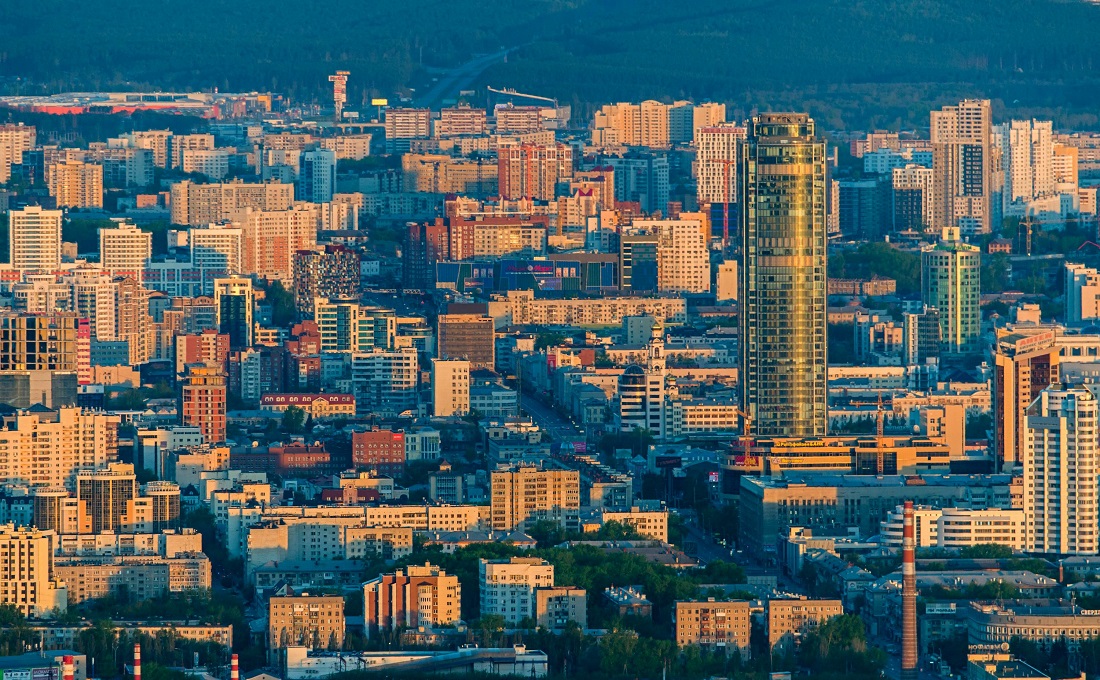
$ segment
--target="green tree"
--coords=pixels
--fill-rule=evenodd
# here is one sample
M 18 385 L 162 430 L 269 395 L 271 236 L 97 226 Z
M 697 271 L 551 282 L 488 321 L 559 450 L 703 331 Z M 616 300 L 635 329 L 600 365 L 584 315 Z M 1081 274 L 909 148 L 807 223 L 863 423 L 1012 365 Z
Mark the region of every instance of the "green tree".
M 960 551 L 960 557 L 972 559 L 996 559 L 1011 558 L 1013 554 L 1012 549 L 1008 546 L 997 544 L 981 544 L 977 545 L 963 547 Z
M 267 287 L 265 293 L 266 299 L 272 304 L 272 322 L 275 327 L 284 328 L 292 324 L 298 318 L 293 294 L 285 288 L 280 281 L 272 281 Z
M 845 614 L 825 621 L 805 637 L 800 649 L 800 661 L 802 665 L 816 670 L 850 674 L 866 674 L 880 671 L 885 666 L 885 654 L 881 649 L 868 647 L 864 623 L 857 615 Z
M 304 410 L 296 406 L 290 406 L 284 413 L 282 420 L 282 429 L 287 432 L 293 434 L 297 434 L 303 431 L 305 424 L 307 415 Z

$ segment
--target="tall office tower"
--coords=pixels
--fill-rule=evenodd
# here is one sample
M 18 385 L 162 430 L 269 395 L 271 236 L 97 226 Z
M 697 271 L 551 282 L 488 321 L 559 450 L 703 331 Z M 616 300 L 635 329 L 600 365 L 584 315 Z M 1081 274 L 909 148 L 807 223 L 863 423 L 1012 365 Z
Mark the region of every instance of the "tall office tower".
M 62 210 L 44 210 L 39 206 L 28 206 L 20 210 L 12 210 L 9 214 L 9 257 L 13 269 L 22 272 L 35 272 L 52 273 L 60 269 L 61 255 L 61 229 L 63 214 Z
M 214 280 L 216 318 L 217 330 L 229 336 L 231 349 L 236 350 L 251 347 L 253 343 L 253 313 L 254 295 L 251 278 L 232 277 Z
M 623 234 L 620 238 L 619 266 L 620 278 L 620 288 L 624 291 L 639 293 L 654 293 L 658 290 L 659 276 L 659 259 L 660 239 L 657 234 L 649 233 Z
M 144 231 L 124 220 L 116 219 L 113 227 L 99 229 L 100 255 L 100 266 L 113 276 L 125 276 L 140 282 L 144 280 L 144 270 L 152 255 L 152 233 Z
M 486 110 L 479 108 L 472 108 L 468 106 L 441 108 L 439 119 L 435 123 L 435 137 L 444 138 L 463 136 L 480 136 L 486 134 L 487 126 L 487 119 Z
M 191 151 L 213 151 L 216 147 L 215 140 L 213 134 L 201 133 L 182 135 L 175 135 L 170 138 L 169 153 L 169 160 L 171 168 L 182 168 L 184 164 L 185 153 Z
M 753 434 L 801 437 L 825 436 L 827 428 L 826 341 L 826 177 L 825 144 L 816 137 L 814 122 L 807 114 L 774 113 L 755 116 L 750 123 L 740 172 L 743 270 L 740 302 L 742 409 L 751 416 Z
M 299 176 L 297 186 L 297 196 L 298 200 L 316 203 L 331 203 L 336 183 L 336 155 L 334 150 L 321 148 L 301 153 Z
M 23 281 L 12 286 L 13 310 L 32 313 L 48 313 L 67 310 L 71 308 L 71 289 L 67 284 L 58 281 L 56 276 L 52 274 L 24 274 Z
M 995 127 L 996 136 L 1002 144 L 1002 161 L 1004 172 L 1003 202 L 1005 214 L 1009 214 L 1014 204 L 1025 204 L 1035 199 L 1053 194 L 1055 189 L 1052 163 L 1054 154 L 1052 121 L 1014 120 Z
M 50 195 L 54 198 L 58 207 L 82 208 L 103 208 L 103 166 L 74 160 L 48 164 L 45 169 L 45 176 Z
M 938 310 L 926 307 L 921 313 L 905 313 L 903 319 L 903 359 L 907 367 L 925 363 L 930 359 L 938 359 L 941 352 L 941 330 Z
M 892 184 L 882 177 L 870 178 L 872 179 L 844 180 L 838 181 L 838 227 L 843 235 L 854 240 L 880 241 L 893 226 L 892 203 Z
M 54 544 L 57 538 L 52 532 L 26 527 L 17 527 L 13 524 L 0 525 L 0 582 L 3 586 L 0 590 L 0 605 L 11 605 L 27 617 L 48 617 L 54 609 L 63 609 L 66 605 L 66 592 L 64 584 L 54 579 L 53 572 Z
M 156 167 L 164 168 L 168 167 L 170 139 L 173 135 L 170 130 L 149 130 L 145 131 L 136 131 L 128 135 L 131 144 L 137 148 L 150 150 L 153 155 L 153 162 Z
M 22 124 L 2 124 L 0 128 L 0 183 L 7 183 L 11 177 L 11 165 L 23 163 L 23 152 L 32 150 L 36 144 L 36 128 L 32 126 L 26 126 Z
M 70 312 L 28 313 L 7 312 L 0 314 L 0 371 L 76 371 L 78 366 L 77 339 L 79 320 L 78 314 Z
M 954 106 L 946 106 L 940 111 L 931 111 L 931 136 L 935 185 L 934 204 L 935 228 L 958 227 L 965 235 L 983 234 L 991 232 L 993 155 L 990 104 L 989 100 L 965 100 Z
M 316 298 L 358 298 L 360 291 L 360 257 L 356 251 L 340 245 L 327 245 L 322 248 L 298 251 L 294 260 L 294 282 L 295 304 L 300 315 L 304 318 L 312 318 L 314 314 L 314 302 Z
M 226 440 L 226 413 L 227 381 L 223 366 L 210 362 L 191 364 L 187 366 L 181 389 L 180 404 L 181 424 L 195 426 L 199 428 L 203 436 L 203 441 L 208 444 L 218 444 Z
M 573 173 L 573 154 L 571 146 L 562 143 L 546 144 L 529 144 L 502 140 L 498 148 L 498 171 L 499 191 L 502 198 L 509 199 L 531 198 L 551 201 L 556 195 L 557 183 L 570 180 Z
M 981 255 L 980 248 L 961 242 L 958 227 L 944 228 L 941 240 L 937 244 L 926 246 L 922 252 L 922 300 L 925 305 L 936 308 L 939 314 L 942 351 L 947 354 L 964 354 L 976 351 L 981 325 L 980 298 L 980 275 Z
M 1027 407 L 1033 403 L 1047 387 L 1059 382 L 1059 351 L 1055 345 L 1055 331 L 1045 331 L 1024 335 L 1000 331 L 994 355 L 995 367 L 993 381 L 994 447 L 995 460 L 1003 471 L 1011 472 L 1013 467 L 1022 463 L 1027 440 L 1024 422 Z
M 663 438 L 665 432 L 666 362 L 662 323 L 656 322 L 652 327 L 650 340 L 647 345 L 647 359 L 645 365 L 634 364 L 627 366 L 619 378 L 617 399 L 619 408 L 618 413 L 618 423 L 620 431 L 629 433 L 638 430 L 646 430 L 659 439 Z
M 933 170 L 914 164 L 908 164 L 903 168 L 894 168 L 892 172 L 893 200 L 894 211 L 893 218 L 893 228 L 897 231 L 910 230 L 927 233 L 934 225 L 934 204 L 933 193 L 934 189 Z
M 480 314 L 447 313 L 438 316 L 437 339 L 438 356 L 442 359 L 464 359 L 469 361 L 472 369 L 484 368 L 495 370 L 495 325 L 493 317 Z
M 697 199 L 701 209 L 704 205 L 723 205 L 720 224 L 715 212 L 715 230 L 721 230 L 724 242 L 729 242 L 732 230 L 736 228 L 737 219 L 736 212 L 729 206 L 737 200 L 737 182 L 738 151 L 747 134 L 744 127 L 731 124 L 722 124 L 715 126 L 699 128 L 695 138 L 697 153 L 694 169 L 697 186 Z
M 1088 389 L 1055 384 L 1042 391 L 1038 399 L 1029 407 L 1025 422 L 1027 446 L 1023 461 L 1023 477 L 1025 524 L 1025 550 L 1053 554 L 1096 554 L 1100 548 L 1097 506 L 1098 478 L 1100 474 L 1100 449 L 1097 436 L 1097 399 Z
M 137 497 L 137 483 L 133 465 L 122 463 L 111 463 L 103 470 L 80 472 L 76 478 L 76 496 L 87 503 L 88 512 L 92 521 L 92 531 L 97 534 L 102 532 L 116 533 L 122 525 L 122 519 L 125 513 L 127 502 Z
M 468 360 L 449 360 L 436 358 L 432 359 L 431 372 L 431 388 L 433 408 L 433 416 L 442 417 L 463 416 L 469 413 L 470 405 L 470 380 L 469 376 L 471 365 Z

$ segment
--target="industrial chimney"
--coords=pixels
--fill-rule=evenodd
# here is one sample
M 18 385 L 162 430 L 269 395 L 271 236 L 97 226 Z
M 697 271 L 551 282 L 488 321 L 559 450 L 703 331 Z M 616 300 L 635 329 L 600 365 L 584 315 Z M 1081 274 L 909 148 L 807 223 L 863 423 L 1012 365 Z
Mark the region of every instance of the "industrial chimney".
M 902 568 L 902 645 L 901 680 L 918 680 L 918 651 L 916 607 L 917 597 L 915 553 L 915 522 L 913 501 L 905 501 L 903 515 Z
M 75 671 L 74 658 L 72 655 L 64 655 L 62 658 L 62 670 L 63 680 L 74 680 Z
M 135 643 L 133 651 L 133 676 L 134 680 L 141 680 L 141 653 L 140 644 Z
M 231 659 L 231 673 L 230 680 L 239 680 L 238 654 L 232 654 Z

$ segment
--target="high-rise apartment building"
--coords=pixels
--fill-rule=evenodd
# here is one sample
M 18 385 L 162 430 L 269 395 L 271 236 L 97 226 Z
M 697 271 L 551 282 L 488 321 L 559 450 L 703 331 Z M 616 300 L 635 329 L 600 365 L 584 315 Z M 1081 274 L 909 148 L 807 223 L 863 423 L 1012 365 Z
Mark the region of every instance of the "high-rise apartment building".
M 937 308 L 940 323 L 942 351 L 949 354 L 965 354 L 976 350 L 981 327 L 980 294 L 980 277 L 981 255 L 979 248 L 960 241 L 959 228 L 944 228 L 941 240 L 937 244 L 926 246 L 922 252 L 922 300 L 926 306 Z
M 218 444 L 226 440 L 226 415 L 227 381 L 223 366 L 213 363 L 197 363 L 187 365 L 180 394 L 180 408 L 181 424 L 196 426 L 201 430 L 205 444 Z
M 777 113 L 756 115 L 750 123 L 741 165 L 741 210 L 743 266 L 740 305 L 742 409 L 751 415 L 753 434 L 809 437 L 824 436 L 827 428 L 826 205 L 825 144 L 816 137 L 814 121 L 805 114 Z
M 171 223 L 180 225 L 203 226 L 236 218 L 237 213 L 247 208 L 263 211 L 285 211 L 290 209 L 294 203 L 293 185 L 288 183 L 268 182 L 261 184 L 246 184 L 238 180 L 221 184 L 195 184 L 189 181 L 173 183 L 170 189 Z
M 387 414 L 398 415 L 417 406 L 417 389 L 419 382 L 417 349 L 410 347 L 394 351 L 380 349 L 352 355 L 352 381 L 357 411 L 361 414 Z
M 164 168 L 168 167 L 170 141 L 173 136 L 171 130 L 148 130 L 144 131 L 135 131 L 128 135 L 131 144 L 137 148 L 150 150 L 153 155 L 153 162 L 156 167 Z
M 23 274 L 23 281 L 12 285 L 13 309 L 20 312 L 37 313 L 49 313 L 71 309 L 71 288 L 66 284 L 57 280 L 55 274 Z
M 509 105 L 497 108 L 493 112 L 495 123 L 495 132 L 499 135 L 512 135 L 536 133 L 545 129 L 542 116 L 542 108 L 535 106 L 517 106 Z
M 492 317 L 481 314 L 448 314 L 438 315 L 437 338 L 437 353 L 440 359 L 462 359 L 470 361 L 470 369 L 486 368 L 493 371 L 495 367 L 495 323 Z
M 323 353 L 371 352 L 375 349 L 394 349 L 396 334 L 396 318 L 394 310 L 360 304 L 353 299 L 317 298 L 314 304 L 314 316 L 320 336 L 320 348 Z
M 100 341 L 114 341 L 117 337 L 117 308 L 116 303 L 117 287 L 111 276 L 100 268 L 90 265 L 86 265 L 70 270 L 61 280 L 70 286 L 72 311 L 76 312 L 80 317 L 89 320 L 91 338 Z
M 697 154 L 694 169 L 697 186 L 697 199 L 700 206 L 711 204 L 729 204 L 737 201 L 738 172 L 739 150 L 746 136 L 746 128 L 733 124 L 723 124 L 717 126 L 700 128 L 695 138 L 695 142 Z
M 121 463 L 110 463 L 105 470 L 83 471 L 76 476 L 76 497 L 86 503 L 88 513 L 91 518 L 93 533 L 116 533 L 121 531 L 128 503 L 137 497 L 137 483 L 133 465 Z
M 190 265 L 202 279 L 202 294 L 211 296 L 214 291 L 213 283 L 214 279 L 243 273 L 243 262 L 244 236 L 242 228 L 213 224 L 205 226 L 191 228 L 188 232 L 188 243 L 190 254 Z
M 957 227 L 964 234 L 985 234 L 991 231 L 992 204 L 993 158 L 990 100 L 964 100 L 957 105 L 943 107 L 941 111 L 931 111 L 931 136 L 935 187 L 934 196 L 934 228 Z
M 7 312 L 0 314 L 0 371 L 76 371 L 78 367 L 77 337 L 79 328 L 79 316 L 71 312 L 29 313 Z
M 124 276 L 139 282 L 143 281 L 145 266 L 152 258 L 152 233 L 144 231 L 124 220 L 115 220 L 116 224 L 112 228 L 99 228 L 100 256 L 100 267 L 113 276 Z
M 439 417 L 463 416 L 468 414 L 470 409 L 470 371 L 471 365 L 469 361 L 457 359 L 451 360 L 434 358 L 431 367 L 431 391 L 434 416 Z
M 171 168 L 183 168 L 187 152 L 202 151 L 213 151 L 216 147 L 214 135 L 207 133 L 197 133 L 182 135 L 174 135 L 169 138 L 169 160 Z
M 26 617 L 46 617 L 55 609 L 64 611 L 67 604 L 65 586 L 53 576 L 53 544 L 57 537 L 52 532 L 26 527 L 17 527 L 13 524 L 0 525 L 0 604 L 13 606 Z
M 51 411 L 19 411 L 14 415 L 4 417 L 0 433 L 0 475 L 0 484 L 75 488 L 77 472 L 102 469 L 117 458 L 119 417 L 67 407 Z
M 552 200 L 556 195 L 557 183 L 570 180 L 573 173 L 573 156 L 572 147 L 563 143 L 545 144 L 535 144 L 507 141 L 498 146 L 498 173 L 499 191 L 502 198 L 509 199 L 528 198 L 542 200 Z
M 82 208 L 103 208 L 103 165 L 88 163 L 72 160 L 47 165 L 45 169 L 45 178 L 50 194 L 55 199 L 57 207 Z
M 548 520 L 558 524 L 567 530 L 576 530 L 579 524 L 580 490 L 579 472 L 575 470 L 542 469 L 521 466 L 510 470 L 491 471 L 491 524 L 493 529 L 508 531 L 519 529 L 526 530 L 537 521 Z
M 36 143 L 36 127 L 20 124 L 0 124 L 0 184 L 8 182 L 11 177 L 11 165 L 23 163 L 23 152 L 34 149 Z
M 20 210 L 12 210 L 9 214 L 9 257 L 13 269 L 22 272 L 33 272 L 54 273 L 60 268 L 61 256 L 61 229 L 63 214 L 62 210 L 45 210 L 38 206 L 28 206 Z
M 708 245 L 708 227 L 706 217 L 700 214 L 682 213 L 680 219 L 670 220 L 635 220 L 629 229 L 624 230 L 624 235 L 650 234 L 656 237 L 657 247 L 657 270 L 656 291 L 662 293 L 709 293 L 711 286 L 710 255 Z M 635 248 L 638 242 L 620 241 L 630 245 L 631 263 L 631 281 L 634 286 Z
M 1004 172 L 1003 202 L 1006 214 L 1010 214 L 1013 204 L 1026 204 L 1033 200 L 1054 194 L 1055 188 L 1053 165 L 1054 148 L 1052 121 L 1024 120 L 1014 120 L 995 127 L 996 137 L 1002 144 L 1002 160 Z
M 479 587 L 481 616 L 499 615 L 509 624 L 515 625 L 525 618 L 535 619 L 536 613 L 536 589 L 554 586 L 554 566 L 542 558 L 514 557 L 507 560 L 495 560 L 479 559 Z
M 298 251 L 294 259 L 294 287 L 296 308 L 303 317 L 311 319 L 314 315 L 314 303 L 317 298 L 358 298 L 360 291 L 360 257 L 356 251 L 340 245 L 327 245 L 322 248 Z
M 434 628 L 451 625 L 460 619 L 461 585 L 456 576 L 449 575 L 439 567 L 426 563 L 422 566 L 410 565 L 391 574 L 384 574 L 363 584 L 364 614 L 364 623 L 368 636 L 372 637 L 380 632 L 401 629 Z
M 264 278 L 281 281 L 289 289 L 293 284 L 294 260 L 297 251 L 312 249 L 316 245 L 318 226 L 317 205 L 299 202 L 292 209 L 275 211 L 247 209 L 238 213 L 243 234 L 242 243 L 243 247 L 242 266 L 244 272 Z
M 388 153 L 407 151 L 409 146 L 408 140 L 431 137 L 431 113 L 430 109 L 406 108 L 390 108 L 384 112 L 384 128 L 386 144 L 386 149 Z
M 243 277 L 233 277 L 214 280 L 214 287 L 217 331 L 229 336 L 231 349 L 240 349 L 251 347 L 253 343 L 253 315 L 254 295 L 251 278 Z
M 478 136 L 485 135 L 487 130 L 487 119 L 486 110 L 479 108 L 472 108 L 468 106 L 459 106 L 440 109 L 440 117 L 435 123 L 435 137 L 442 138 L 465 136 Z
M 994 354 L 993 399 L 994 452 L 995 460 L 1005 472 L 1011 472 L 1013 467 L 1021 464 L 1027 447 L 1026 429 L 1024 423 L 1027 408 L 1051 385 L 1059 382 L 1059 351 L 1055 346 L 1055 331 L 1045 330 L 1025 335 L 1000 332 Z
M 222 180 L 228 175 L 229 169 L 230 150 L 224 148 L 216 149 L 182 149 L 180 170 L 185 173 L 202 175 L 211 180 Z
M 1098 519 L 1097 499 L 1100 474 L 1100 449 L 1097 436 L 1097 398 L 1085 387 L 1069 387 L 1057 384 L 1042 391 L 1038 399 L 1029 407 L 1025 422 L 1027 446 L 1023 461 L 1023 500 L 1026 523 L 1026 550 L 1051 554 L 1096 554 L 1100 548 L 1100 523 Z
M 1066 263 L 1064 271 L 1066 312 L 1066 324 L 1072 326 L 1077 326 L 1088 323 L 1100 318 L 1100 271 L 1078 263 Z
M 767 610 L 767 634 L 769 646 L 773 653 L 782 656 L 795 650 L 800 642 L 821 624 L 833 618 L 844 614 L 843 603 L 838 599 L 828 599 L 822 600 L 801 598 L 799 599 L 773 599 L 768 601 Z

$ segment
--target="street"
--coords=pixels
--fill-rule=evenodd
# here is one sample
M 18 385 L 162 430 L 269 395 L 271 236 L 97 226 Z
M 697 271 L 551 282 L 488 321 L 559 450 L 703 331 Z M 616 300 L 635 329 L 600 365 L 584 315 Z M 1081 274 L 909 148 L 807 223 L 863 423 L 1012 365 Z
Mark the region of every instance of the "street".
M 555 440 L 563 442 L 567 441 L 571 442 L 586 441 L 586 436 L 566 418 L 557 413 L 552 407 L 546 405 L 530 395 L 521 394 L 520 403 L 522 410 L 527 413 L 538 426 Z
M 508 48 L 492 54 L 478 56 L 465 63 L 438 76 L 438 80 L 432 84 L 431 89 L 415 98 L 417 106 L 424 108 L 437 108 L 448 98 L 457 97 L 460 91 L 469 88 L 480 74 L 493 64 L 505 58 L 514 48 Z

